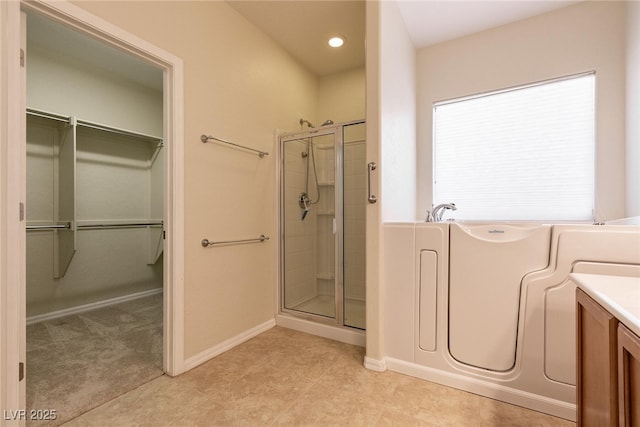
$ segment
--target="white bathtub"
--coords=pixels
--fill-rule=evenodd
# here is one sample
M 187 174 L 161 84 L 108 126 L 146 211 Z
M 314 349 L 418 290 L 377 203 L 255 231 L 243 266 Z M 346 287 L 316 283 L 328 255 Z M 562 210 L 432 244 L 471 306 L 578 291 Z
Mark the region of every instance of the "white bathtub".
M 385 223 L 384 228 L 384 320 L 385 364 L 390 369 L 569 419 L 575 420 L 575 286 L 566 280 L 571 272 L 640 276 L 640 227 L 632 225 L 563 225 L 419 223 Z M 497 230 L 493 237 L 482 243 L 482 233 Z

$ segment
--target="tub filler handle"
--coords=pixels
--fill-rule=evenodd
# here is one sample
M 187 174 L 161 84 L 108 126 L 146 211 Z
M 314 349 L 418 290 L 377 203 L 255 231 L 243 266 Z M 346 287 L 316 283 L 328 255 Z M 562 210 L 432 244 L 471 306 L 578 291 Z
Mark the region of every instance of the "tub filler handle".
M 374 162 L 369 162 L 368 165 L 368 200 L 370 204 L 373 204 L 377 202 L 377 198 L 376 196 L 372 194 L 371 187 L 371 173 L 376 170 L 377 166 L 378 165 Z

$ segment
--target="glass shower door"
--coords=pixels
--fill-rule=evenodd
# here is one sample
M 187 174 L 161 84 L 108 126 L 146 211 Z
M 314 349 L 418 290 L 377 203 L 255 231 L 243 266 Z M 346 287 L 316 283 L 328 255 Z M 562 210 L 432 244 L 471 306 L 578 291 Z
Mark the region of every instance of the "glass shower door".
M 365 212 L 367 201 L 366 178 L 366 128 L 364 120 L 311 129 L 307 131 L 280 136 L 282 160 L 281 213 L 282 245 L 281 250 L 281 308 L 287 313 L 327 324 L 365 329 Z
M 366 259 L 365 255 L 366 235 L 365 211 L 367 202 L 366 175 L 367 171 L 366 152 L 366 126 L 364 122 L 344 125 L 343 129 L 343 188 L 343 216 L 344 220 L 343 233 L 344 248 L 343 259 L 344 276 L 343 283 L 343 297 L 344 325 L 361 329 L 365 329 L 365 271 Z
M 342 271 L 336 268 L 336 261 L 340 254 L 339 235 L 336 204 L 336 185 L 340 185 L 341 177 L 336 178 L 336 166 L 341 159 L 336 150 L 336 135 L 335 128 L 308 133 L 283 139 L 282 145 L 283 161 L 282 205 L 283 249 L 282 253 L 283 301 L 284 309 L 329 319 L 336 319 L 336 315 L 342 317 L 342 312 L 337 311 L 336 286 Z

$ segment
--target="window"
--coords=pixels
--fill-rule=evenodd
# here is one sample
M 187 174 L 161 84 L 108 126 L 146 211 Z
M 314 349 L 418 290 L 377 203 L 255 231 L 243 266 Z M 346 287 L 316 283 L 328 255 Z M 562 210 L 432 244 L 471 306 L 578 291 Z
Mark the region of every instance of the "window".
M 594 219 L 594 183 L 595 163 L 594 96 L 595 74 L 589 73 L 435 104 L 433 117 L 434 165 L 434 204 L 454 202 L 457 207 L 455 219 L 481 220 L 585 221 Z

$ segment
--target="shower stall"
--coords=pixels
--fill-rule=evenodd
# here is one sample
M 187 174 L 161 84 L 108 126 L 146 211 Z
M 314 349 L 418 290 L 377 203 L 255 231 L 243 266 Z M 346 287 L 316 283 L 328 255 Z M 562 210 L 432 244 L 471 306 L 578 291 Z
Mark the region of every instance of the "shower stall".
M 364 330 L 365 326 L 365 207 L 367 202 L 366 187 L 366 157 L 365 124 L 364 120 L 335 124 L 329 120 L 316 129 L 308 120 L 300 119 L 301 126 L 307 126 L 307 130 L 279 135 L 281 158 L 281 180 L 280 197 L 281 203 L 280 308 L 283 313 L 321 323 Z

